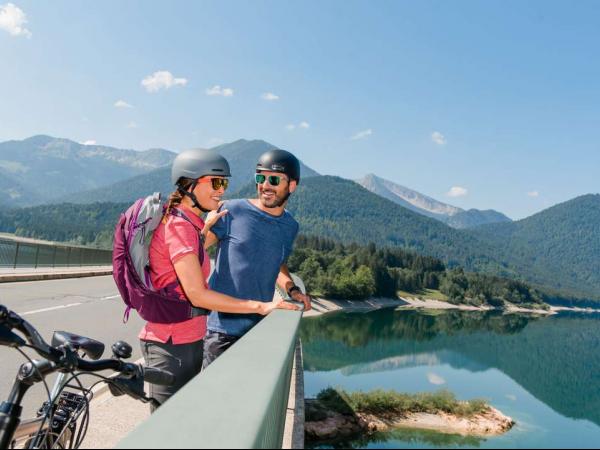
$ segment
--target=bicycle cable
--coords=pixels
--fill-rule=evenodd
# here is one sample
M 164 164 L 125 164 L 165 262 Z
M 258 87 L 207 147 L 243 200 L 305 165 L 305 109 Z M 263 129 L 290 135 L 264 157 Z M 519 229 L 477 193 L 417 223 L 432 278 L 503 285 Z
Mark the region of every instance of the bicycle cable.
M 71 417 L 64 428 L 66 429 L 71 421 L 78 420 L 82 413 L 84 413 L 83 418 L 78 431 L 73 448 L 79 448 L 87 435 L 87 432 L 89 427 L 90 407 L 94 395 L 93 388 L 102 383 L 111 383 L 111 378 L 89 372 L 82 372 L 74 373 L 73 371 L 71 378 L 67 379 L 63 386 L 59 392 L 59 395 L 66 389 L 71 381 L 76 380 L 83 395 L 85 402 L 85 408 L 76 416 Z M 84 388 L 79 377 L 83 376 L 89 376 L 101 379 L 88 388 Z M 58 442 L 64 432 L 64 429 L 57 439 Z M 87 395 L 91 395 L 92 396 L 88 399 Z
M 52 402 L 52 398 L 49 387 L 45 379 L 34 362 L 24 351 L 19 348 L 15 349 L 29 362 L 40 378 L 46 391 L 48 398 L 48 402 L 50 406 L 49 411 L 47 411 L 42 421 L 38 430 L 35 434 L 36 438 L 41 433 L 48 418 L 48 414 L 50 411 L 50 423 L 52 423 L 54 416 L 54 411 L 51 406 Z M 22 346 L 28 348 L 36 350 L 36 348 L 27 344 Z M 48 436 L 49 428 L 46 433 L 45 440 Z
M 56 444 L 60 445 L 60 441 L 72 423 L 76 423 L 81 414 L 85 412 L 83 419 L 80 425 L 80 429 L 87 424 L 89 413 L 90 404 L 87 395 L 89 391 L 85 388 L 79 379 L 80 373 L 70 372 L 72 375 L 62 386 L 56 395 L 58 400 L 68 386 L 69 383 L 74 380 L 79 384 L 79 389 L 82 393 L 82 398 L 84 399 L 85 405 L 83 409 L 74 411 L 74 414 L 70 415 L 68 419 L 65 423 L 60 433 L 56 438 L 52 447 L 53 449 Z M 70 438 L 70 448 L 78 448 L 78 445 L 73 446 L 72 444 L 76 441 L 75 436 L 75 432 Z M 75 425 L 75 429 L 77 429 L 77 425 Z

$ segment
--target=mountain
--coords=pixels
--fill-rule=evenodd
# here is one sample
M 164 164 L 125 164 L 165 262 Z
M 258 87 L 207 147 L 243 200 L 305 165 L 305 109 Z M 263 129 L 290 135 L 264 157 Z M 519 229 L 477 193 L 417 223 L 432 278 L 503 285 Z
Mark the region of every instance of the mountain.
M 369 191 L 352 181 L 332 176 L 320 176 L 304 180 L 290 200 L 288 208 L 299 222 L 302 234 L 326 237 L 347 243 L 355 242 L 365 244 L 372 242 L 382 246 L 397 246 L 413 250 L 421 254 L 437 257 L 451 266 L 459 265 L 470 270 L 487 271 L 503 275 L 514 274 L 498 260 L 494 258 L 494 249 L 465 231 L 454 229 L 436 220 L 410 210 Z M 254 197 L 254 187 L 249 185 L 237 194 L 242 197 Z
M 420 214 L 441 220 L 443 218 L 457 214 L 464 211 L 461 209 L 438 201 L 432 198 L 410 189 L 385 179 L 379 177 L 373 174 L 369 174 L 362 179 L 357 181 L 357 183 L 372 192 Z
M 468 270 L 521 279 L 539 286 L 555 289 L 560 295 L 573 295 L 595 299 L 600 298 L 600 235 L 597 230 L 600 219 L 600 195 L 585 196 L 554 207 L 522 221 L 487 225 L 467 230 L 458 230 L 400 206 L 365 189 L 353 182 L 335 177 L 314 177 L 301 184 L 297 193 L 290 200 L 289 208 L 300 222 L 302 233 L 328 237 L 345 242 L 374 243 L 411 249 L 421 254 L 437 257 L 450 265 L 459 265 Z M 240 196 L 251 196 L 254 190 L 249 186 Z
M 302 234 L 327 237 L 347 243 L 355 242 L 365 244 L 372 242 L 384 246 L 397 246 L 412 250 L 420 254 L 437 257 L 450 266 L 461 266 L 468 270 L 515 278 L 556 290 L 562 295 L 575 295 L 592 300 L 600 299 L 600 236 L 597 231 L 600 220 L 600 195 L 585 196 L 555 207 L 520 222 L 488 225 L 469 230 L 458 230 L 400 206 L 371 192 L 352 181 L 330 176 L 317 176 L 304 179 L 290 200 L 289 208 L 299 222 Z M 61 240 L 108 245 L 119 213 L 128 207 L 129 200 L 125 203 L 97 203 L 85 205 L 51 205 L 13 210 L 0 210 L 0 230 L 50 240 Z M 255 197 L 254 184 L 249 184 L 237 193 L 238 197 Z
M 14 175 L 7 170 L 0 167 L 0 207 L 18 207 L 22 204 L 32 203 L 32 199 L 38 200 L 41 199 L 45 199 L 44 195 L 39 193 L 35 193 L 28 188 L 21 182 L 14 178 Z
M 9 141 L 0 143 L 0 174 L 3 180 L 0 191 L 7 198 L 11 198 L 5 203 L 24 205 L 39 204 L 75 192 L 101 187 L 170 164 L 176 155 L 172 152 L 161 149 L 153 149 L 141 152 L 96 145 L 84 145 L 65 139 L 60 139 L 47 136 L 36 136 L 20 141 Z
M 127 202 L 149 195 L 154 192 L 161 192 L 165 197 L 174 190 L 171 180 L 171 167 L 163 167 L 162 168 L 100 188 L 63 197 L 60 201 L 76 203 L 92 203 L 98 201 Z M 229 192 L 235 192 L 250 182 L 253 178 L 257 161 L 263 153 L 276 147 L 262 140 L 242 140 L 219 146 L 213 149 L 225 157 L 230 164 L 232 175 Z M 301 163 L 302 177 L 306 178 L 319 175 L 316 171 Z
M 498 257 L 509 263 L 530 281 L 563 290 L 575 292 L 600 294 L 600 195 L 589 194 L 555 206 L 530 217 L 517 222 L 486 225 L 469 231 L 472 235 L 491 244 L 496 250 Z
M 505 222 L 512 220 L 500 213 L 492 210 L 484 211 L 473 209 L 466 211 L 462 209 L 436 200 L 413 190 L 377 176 L 372 173 L 362 179 L 357 181 L 357 183 L 372 192 L 420 214 L 436 219 L 458 229 L 469 228 L 489 223 Z
M 513 221 L 505 215 L 494 210 L 483 210 L 471 209 L 466 211 L 462 211 L 443 220 L 446 223 L 453 228 L 462 229 L 467 229 L 477 227 L 482 225 L 498 223 L 509 223 Z

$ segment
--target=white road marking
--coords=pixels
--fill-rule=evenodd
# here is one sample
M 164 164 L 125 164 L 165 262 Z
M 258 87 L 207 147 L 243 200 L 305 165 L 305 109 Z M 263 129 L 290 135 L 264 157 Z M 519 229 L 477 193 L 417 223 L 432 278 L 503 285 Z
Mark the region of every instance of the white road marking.
M 83 304 L 81 303 L 71 303 L 73 304 L 62 305 L 54 307 L 46 308 L 27 312 L 21 313 L 20 314 L 21 316 L 25 316 L 35 314 L 46 312 L 63 309 L 78 306 Z
M 52 307 L 37 310 L 20 313 L 21 316 L 25 316 L 30 315 L 46 312 L 63 309 L 82 305 L 84 303 L 78 302 L 80 303 L 74 303 Z M 101 298 L 100 300 L 108 300 L 113 299 L 120 298 L 120 295 L 112 295 L 114 296 L 109 296 Z

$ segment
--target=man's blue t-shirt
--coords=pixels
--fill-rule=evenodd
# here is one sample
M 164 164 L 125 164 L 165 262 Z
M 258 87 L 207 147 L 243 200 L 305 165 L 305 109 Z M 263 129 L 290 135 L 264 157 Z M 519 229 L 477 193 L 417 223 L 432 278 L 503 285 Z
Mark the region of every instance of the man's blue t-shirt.
M 282 216 L 273 216 L 261 210 L 247 200 L 233 200 L 225 203 L 222 208 L 230 211 L 215 224 L 211 230 L 219 240 L 215 269 L 209 282 L 210 288 L 216 291 L 239 299 L 269 302 L 273 299 L 276 281 L 282 264 L 286 262 L 292 251 L 294 241 L 300 227 L 290 213 L 286 211 Z M 208 321 L 208 330 L 238 337 L 242 336 L 260 321 L 263 316 L 251 314 L 238 314 L 211 312 Z

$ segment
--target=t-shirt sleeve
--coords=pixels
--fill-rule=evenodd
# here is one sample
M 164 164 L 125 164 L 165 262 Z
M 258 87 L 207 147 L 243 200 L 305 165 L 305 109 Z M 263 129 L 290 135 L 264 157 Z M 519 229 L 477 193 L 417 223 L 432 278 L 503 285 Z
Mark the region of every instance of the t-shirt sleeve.
M 183 219 L 176 217 L 171 217 L 166 225 L 165 234 L 165 240 L 171 262 L 174 264 L 181 258 L 189 254 L 199 255 L 200 243 L 198 232 L 194 226 Z
M 217 238 L 220 241 L 224 240 L 228 234 L 230 217 L 231 211 L 224 216 L 216 222 L 210 230 Z M 228 209 L 228 204 L 224 204 L 219 210 L 219 212 L 224 209 Z

